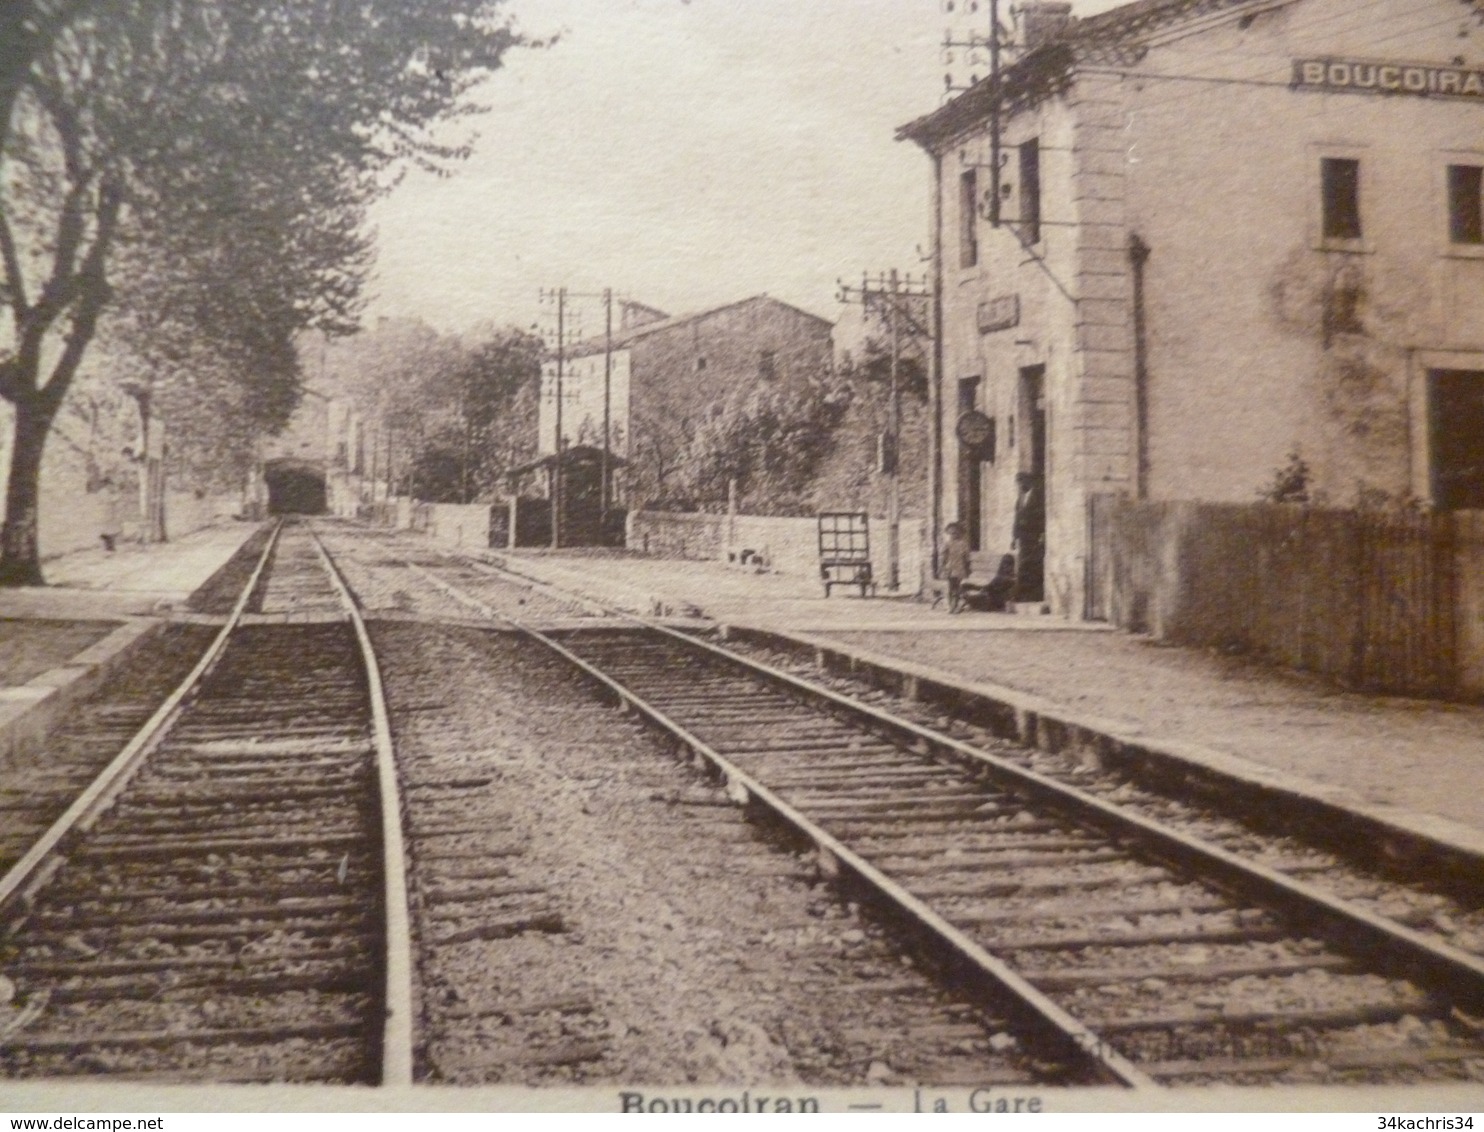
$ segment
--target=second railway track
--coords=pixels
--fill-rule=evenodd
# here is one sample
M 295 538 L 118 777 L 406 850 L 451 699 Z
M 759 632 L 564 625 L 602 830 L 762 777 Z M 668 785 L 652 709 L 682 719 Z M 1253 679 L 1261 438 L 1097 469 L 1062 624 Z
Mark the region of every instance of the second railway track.
M 815 841 L 831 861 L 890 905 L 892 914 L 926 930 L 994 995 L 1018 999 L 1023 1023 L 1090 1078 L 1139 1086 L 1199 1083 L 1387 1083 L 1482 1079 L 1484 1046 L 1477 1019 L 1484 1001 L 1484 962 L 1289 878 L 941 734 L 700 641 L 630 618 L 605 630 L 532 632 L 727 777 L 737 799 L 759 804 Z M 493 617 L 510 618 L 440 569 L 419 571 L 442 590 Z

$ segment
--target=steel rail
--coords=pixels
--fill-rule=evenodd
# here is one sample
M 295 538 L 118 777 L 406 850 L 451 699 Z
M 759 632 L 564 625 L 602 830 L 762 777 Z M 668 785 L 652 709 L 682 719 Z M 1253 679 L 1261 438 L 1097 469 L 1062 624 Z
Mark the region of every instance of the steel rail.
M 1134 1088 L 1156 1088 L 1159 1084 L 1002 961 L 974 941 L 922 901 L 668 715 L 555 640 L 510 615 L 502 613 L 410 561 L 407 567 L 458 601 L 496 621 L 506 623 L 544 645 L 611 690 L 623 706 L 639 712 L 716 768 L 725 778 L 729 795 L 740 804 L 756 800 L 810 840 L 838 866 L 843 866 L 936 937 L 997 990 L 1009 993 L 1036 1022 L 1048 1030 L 1064 1053 L 1092 1067 L 1103 1079 Z
M 724 661 L 856 716 L 866 718 L 898 736 L 923 744 L 956 760 L 987 770 L 1001 783 L 1057 805 L 1107 831 L 1151 842 L 1173 861 L 1202 875 L 1214 876 L 1260 904 L 1276 905 L 1325 935 L 1345 951 L 1365 950 L 1384 958 L 1400 975 L 1421 971 L 1428 982 L 1443 984 L 1473 1012 L 1484 1012 L 1484 958 L 1429 937 L 1390 918 L 1366 910 L 1321 889 L 1144 816 L 1132 813 L 1082 790 L 914 722 L 655 621 L 614 608 L 611 615 L 710 653 Z M 478 563 L 493 573 L 525 578 L 485 562 Z
M 886 729 L 969 764 L 986 769 L 1002 783 L 1055 804 L 1115 835 L 1135 836 L 1199 875 L 1214 876 L 1261 904 L 1276 905 L 1324 933 L 1345 950 L 1353 952 L 1359 946 L 1391 957 L 1404 974 L 1421 969 L 1431 982 L 1444 984 L 1474 1011 L 1484 1007 L 1484 958 L 1428 937 L 1396 921 L 1361 908 L 1322 889 L 1106 801 L 1080 789 L 893 714 L 665 626 L 630 617 L 637 623 L 713 654 L 726 661 L 872 721 Z
M 60 859 L 52 855 L 71 833 L 87 829 L 131 778 L 173 726 L 187 701 L 218 662 L 256 589 L 277 544 L 283 526 L 281 519 L 275 526 L 250 577 L 222 627 L 197 664 L 123 748 L 0 880 L 0 913 L 29 884 L 40 884 L 49 873 L 41 871 L 48 861 L 58 866 Z
M 410 1084 L 412 1063 L 411 950 L 403 859 L 400 798 L 396 783 L 388 718 L 380 674 L 363 621 L 349 591 L 317 537 L 310 531 L 325 570 L 356 634 L 367 677 L 376 749 L 383 837 L 385 984 L 380 1078 L 383 1084 Z M 72 833 L 86 830 L 118 795 L 167 736 L 207 676 L 214 670 L 265 574 L 284 529 L 279 520 L 225 623 L 195 666 L 129 742 L 0 881 L 0 912 L 23 890 L 39 887 L 62 859 L 54 854 Z
M 381 1049 L 382 1085 L 411 1086 L 413 1077 L 413 1007 L 411 926 L 405 866 L 406 861 L 402 801 L 397 775 L 394 747 L 380 669 L 365 623 L 352 591 L 315 531 L 310 527 L 311 538 L 356 634 L 367 679 L 372 711 L 382 835 L 384 890 L 384 1004 L 385 1016 Z

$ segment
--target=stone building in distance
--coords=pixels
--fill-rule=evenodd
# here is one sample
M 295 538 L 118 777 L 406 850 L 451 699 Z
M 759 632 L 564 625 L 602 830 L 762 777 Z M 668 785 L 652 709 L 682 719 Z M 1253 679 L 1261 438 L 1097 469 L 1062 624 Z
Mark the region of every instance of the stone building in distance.
M 828 371 L 831 352 L 831 322 L 765 294 L 695 313 L 667 318 L 651 308 L 624 309 L 610 338 L 601 333 L 567 348 L 562 359 L 562 435 L 564 448 L 603 447 L 606 390 L 609 451 L 626 463 L 622 478 L 615 481 L 620 500 L 637 492 L 647 495 L 662 493 L 665 479 L 695 425 L 741 389 L 769 383 L 783 383 Z M 538 452 L 546 456 L 556 451 L 557 361 L 551 357 L 543 369 Z
M 1451 0 L 1140 0 L 1079 20 L 1065 3 L 1015 4 L 1018 46 L 1000 70 L 899 131 L 929 153 L 934 171 L 939 397 L 939 519 L 964 518 L 978 547 L 997 555 L 1010 545 L 1019 474 L 1030 475 L 1044 497 L 1045 597 L 1055 613 L 1076 617 L 1085 611 L 1089 496 L 1110 491 L 1139 498 L 1253 502 L 1285 467 L 1305 466 L 1304 490 L 1337 505 L 1379 500 L 1447 508 L 1484 506 L 1484 29 L 1476 3 Z M 960 443 L 954 425 L 969 410 L 993 419 L 994 450 Z

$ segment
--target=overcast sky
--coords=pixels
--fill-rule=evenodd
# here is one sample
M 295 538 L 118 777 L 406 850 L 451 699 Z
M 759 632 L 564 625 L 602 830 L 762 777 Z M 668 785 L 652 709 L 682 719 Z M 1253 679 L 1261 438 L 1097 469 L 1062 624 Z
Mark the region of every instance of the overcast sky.
M 549 50 L 516 52 L 488 85 L 474 153 L 453 178 L 410 175 L 374 214 L 380 251 L 371 315 L 416 315 L 442 329 L 462 330 L 485 320 L 529 326 L 540 314 L 538 289 L 563 285 L 583 292 L 612 287 L 617 293 L 678 314 L 765 292 L 834 320 L 835 279 L 891 267 L 920 273 L 929 215 L 929 161 L 914 145 L 893 140 L 895 128 L 939 105 L 942 83 L 943 0 L 507 0 L 525 32 L 562 35 Z M 1115 7 L 1117 0 L 1076 0 L 1078 15 Z

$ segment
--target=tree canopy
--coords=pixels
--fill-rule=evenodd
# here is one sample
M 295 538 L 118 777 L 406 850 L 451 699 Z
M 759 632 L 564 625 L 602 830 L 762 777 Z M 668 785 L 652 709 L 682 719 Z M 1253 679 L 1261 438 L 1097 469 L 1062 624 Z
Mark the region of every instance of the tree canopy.
M 40 581 L 36 536 L 37 490 L 41 453 L 53 420 L 105 315 L 118 318 L 121 336 L 144 351 L 150 375 L 191 374 L 199 391 L 213 382 L 240 395 L 226 400 L 248 427 L 281 427 L 296 403 L 301 375 L 294 340 L 307 329 L 340 334 L 354 327 L 372 254 L 365 210 L 410 165 L 447 172 L 467 151 L 468 139 L 449 143 L 439 128 L 478 109 L 472 93 L 520 39 L 496 0 L 23 0 L 2 6 L 0 32 L 12 35 L 0 75 L 0 332 L 0 395 L 16 407 L 16 435 L 0 551 L 0 584 Z
M 498 496 L 506 470 L 530 456 L 536 439 L 536 398 L 544 346 L 539 336 L 515 327 L 483 327 L 466 335 L 442 334 L 417 319 L 382 319 L 378 325 L 325 349 L 323 393 L 349 398 L 373 431 L 394 430 L 400 439 L 393 452 L 403 454 L 393 475 L 397 488 L 433 502 L 468 502 Z

